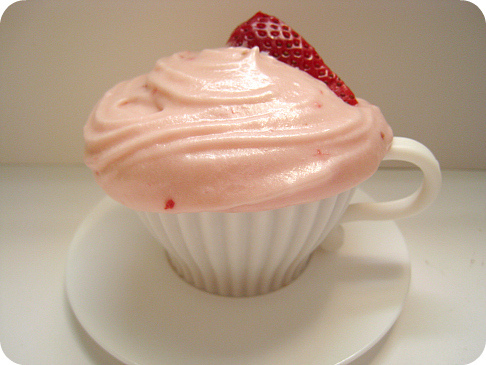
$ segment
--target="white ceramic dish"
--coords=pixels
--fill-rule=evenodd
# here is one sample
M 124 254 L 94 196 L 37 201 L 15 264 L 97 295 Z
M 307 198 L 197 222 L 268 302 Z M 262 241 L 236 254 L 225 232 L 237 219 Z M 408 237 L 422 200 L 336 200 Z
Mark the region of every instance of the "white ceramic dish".
M 79 227 L 71 245 L 66 272 L 66 289 L 71 306 L 80 323 L 99 345 L 124 363 L 141 365 L 156 364 L 251 364 L 255 365 L 280 364 L 346 364 L 357 358 L 373 347 L 389 330 L 399 316 L 408 292 L 410 277 L 410 264 L 407 247 L 395 222 L 355 222 L 344 225 L 343 246 L 336 252 L 316 251 L 304 273 L 288 286 L 269 294 L 246 298 L 230 298 L 206 293 L 186 283 L 172 270 L 161 247 L 146 230 L 135 213 L 106 197 Z M 354 197 L 361 200 L 368 198 L 359 190 Z

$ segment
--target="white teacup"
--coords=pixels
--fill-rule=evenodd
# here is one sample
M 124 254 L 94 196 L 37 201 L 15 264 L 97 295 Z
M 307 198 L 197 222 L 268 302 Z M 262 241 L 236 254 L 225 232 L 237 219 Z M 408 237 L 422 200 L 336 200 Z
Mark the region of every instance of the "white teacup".
M 423 173 L 423 184 L 412 194 L 402 199 L 386 202 L 349 204 L 355 188 L 324 200 L 267 211 L 234 213 L 209 212 L 180 214 L 139 212 L 140 217 L 152 233 L 164 247 L 172 267 L 187 282 L 207 292 L 228 296 L 250 296 L 267 293 L 278 289 L 290 283 L 302 273 L 315 249 L 321 244 L 329 233 L 338 223 L 356 220 L 387 220 L 405 217 L 418 213 L 432 203 L 437 196 L 441 186 L 441 174 L 438 162 L 428 148 L 413 139 L 394 137 L 391 147 L 383 160 L 399 160 L 409 162 L 419 167 Z

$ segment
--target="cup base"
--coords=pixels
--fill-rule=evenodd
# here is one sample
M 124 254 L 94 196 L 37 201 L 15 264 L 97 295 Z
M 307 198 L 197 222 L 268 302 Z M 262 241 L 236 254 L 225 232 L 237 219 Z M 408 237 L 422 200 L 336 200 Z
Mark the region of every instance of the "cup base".
M 280 289 L 290 284 L 297 279 L 304 272 L 307 267 L 312 255 L 311 255 L 297 264 L 291 273 L 287 273 L 280 277 L 270 278 L 263 278 L 259 277 L 253 278 L 252 282 L 248 282 L 247 275 L 237 282 L 229 275 L 208 280 L 209 276 L 205 276 L 206 280 L 200 280 L 197 282 L 181 268 L 184 265 L 173 258 L 172 259 L 166 250 L 165 254 L 170 267 L 184 281 L 198 289 L 211 294 L 234 297 L 249 297 L 267 294 Z
M 179 276 L 197 288 L 215 294 L 226 296 L 251 296 L 269 293 L 289 284 L 303 272 L 313 252 L 337 224 L 349 203 L 354 191 L 353 189 L 336 196 L 319 201 L 265 211 L 232 213 L 215 212 L 183 213 L 173 214 L 165 213 L 138 212 L 141 220 L 166 251 L 172 266 Z

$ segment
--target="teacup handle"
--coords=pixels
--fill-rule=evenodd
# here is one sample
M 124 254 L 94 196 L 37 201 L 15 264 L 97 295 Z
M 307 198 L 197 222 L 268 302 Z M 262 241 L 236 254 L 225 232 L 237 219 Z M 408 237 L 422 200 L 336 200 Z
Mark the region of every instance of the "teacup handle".
M 438 195 L 441 184 L 441 172 L 438 162 L 430 150 L 422 144 L 412 139 L 401 137 L 394 137 L 390 148 L 387 154 L 385 155 L 384 160 L 397 160 L 409 162 L 419 167 L 423 174 L 423 180 L 421 185 L 415 192 L 404 198 L 386 202 L 365 202 L 350 204 L 343 216 L 341 222 L 346 222 L 360 220 L 385 220 L 396 219 L 411 216 L 421 211 L 431 204 Z

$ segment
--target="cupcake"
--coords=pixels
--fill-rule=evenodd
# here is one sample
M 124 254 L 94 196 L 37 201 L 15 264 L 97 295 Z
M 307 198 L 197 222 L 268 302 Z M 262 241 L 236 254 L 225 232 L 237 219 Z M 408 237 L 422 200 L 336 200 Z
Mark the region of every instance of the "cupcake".
M 313 252 L 340 219 L 350 200 L 355 187 L 374 173 L 390 147 L 394 136 L 379 108 L 355 96 L 343 82 L 328 68 L 310 45 L 292 29 L 274 17 L 258 12 L 252 19 L 236 28 L 225 47 L 194 52 L 184 51 L 158 60 L 150 72 L 119 84 L 107 92 L 96 105 L 84 128 L 86 147 L 85 162 L 92 170 L 97 181 L 109 196 L 137 212 L 145 224 L 164 247 L 172 267 L 184 280 L 205 291 L 228 296 L 248 296 L 267 293 L 287 285 L 303 271 Z

